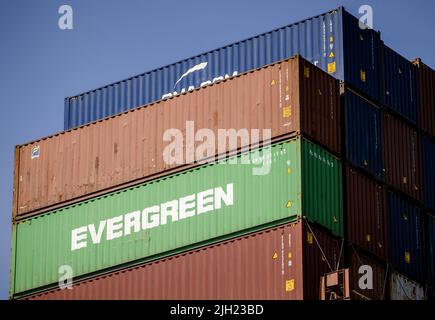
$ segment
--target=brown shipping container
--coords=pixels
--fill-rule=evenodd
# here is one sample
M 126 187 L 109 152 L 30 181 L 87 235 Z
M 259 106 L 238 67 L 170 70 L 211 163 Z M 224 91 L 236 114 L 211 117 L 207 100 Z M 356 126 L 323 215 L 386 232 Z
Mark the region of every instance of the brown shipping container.
M 339 267 L 341 241 L 307 225 L 305 221 L 298 221 L 293 223 L 284 225 L 187 252 L 138 266 L 77 282 L 70 291 L 57 289 L 27 297 L 26 299 L 169 299 L 175 300 L 192 299 L 291 299 L 319 299 L 320 278 L 323 274 Z
M 384 300 L 387 295 L 388 283 L 388 275 L 386 266 L 371 259 L 358 252 L 354 249 L 350 247 L 350 286 L 351 300 Z M 371 272 L 372 278 L 370 275 Z
M 413 63 L 418 67 L 417 71 L 418 87 L 419 100 L 420 120 L 420 127 L 434 137 L 435 137 L 435 71 L 421 61 L 421 59 L 416 59 Z
M 386 193 L 385 188 L 374 180 L 351 167 L 347 165 L 346 172 L 346 184 L 347 215 L 348 219 L 347 224 L 347 232 L 349 242 L 375 255 L 384 260 L 387 260 L 386 229 Z
M 417 201 L 421 201 L 421 182 L 420 169 L 421 165 L 420 148 L 418 132 L 400 120 L 389 114 L 385 113 L 383 117 L 384 137 L 384 153 L 386 177 L 386 182 L 401 191 L 412 197 Z
M 187 127 L 186 121 L 194 121 L 194 130 L 208 128 L 217 136 L 218 129 L 260 129 L 260 141 L 264 135 L 262 129 L 271 129 L 273 141 L 301 133 L 337 153 L 340 149 L 339 106 L 339 82 L 299 56 L 269 66 L 167 99 L 68 131 L 17 147 L 15 159 L 14 212 L 15 219 L 34 215 L 38 213 L 92 196 L 151 179 L 163 174 L 180 170 L 194 164 L 184 154 L 194 155 L 193 148 L 183 147 L 181 164 L 166 164 L 162 154 L 170 143 L 163 140 L 164 132 L 169 129 L 179 129 L 184 141 L 189 137 L 195 137 Z M 248 140 L 238 139 L 238 147 L 247 147 L 252 136 L 248 136 Z M 199 137 L 194 146 L 202 145 L 204 137 Z M 218 153 L 218 143 L 215 143 L 215 153 Z M 170 140 L 174 142 L 174 136 L 169 136 Z M 226 142 L 225 151 L 230 148 Z

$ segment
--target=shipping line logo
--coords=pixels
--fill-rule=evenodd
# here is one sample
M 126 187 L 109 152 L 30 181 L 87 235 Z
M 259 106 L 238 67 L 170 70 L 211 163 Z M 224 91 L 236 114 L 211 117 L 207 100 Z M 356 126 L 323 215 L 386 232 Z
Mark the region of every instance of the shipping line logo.
M 216 187 L 202 191 L 156 205 L 139 210 L 122 214 L 111 218 L 99 221 L 97 224 L 90 224 L 74 228 L 71 232 L 71 252 L 85 248 L 90 244 L 98 245 L 103 241 L 110 241 L 119 238 L 129 236 L 130 234 L 139 232 L 182 220 L 186 219 L 190 219 L 198 215 L 215 212 L 224 207 L 233 206 L 234 202 L 233 183 L 229 183 L 224 187 Z
M 195 131 L 195 125 L 194 121 L 186 121 L 185 131 L 175 128 L 166 129 L 163 135 L 163 141 L 168 143 L 163 150 L 163 160 L 168 165 L 180 165 L 196 163 L 199 164 L 211 163 L 217 161 L 217 155 L 228 154 L 229 160 L 220 160 L 218 164 L 242 164 L 253 165 L 252 172 L 253 175 L 266 175 L 270 173 L 271 167 L 270 156 L 271 152 L 270 148 L 271 142 L 271 129 L 254 129 L 240 128 L 239 130 L 233 129 L 217 129 L 217 137 L 214 130 L 203 128 Z M 235 157 L 239 145 L 240 140 L 240 146 L 246 150 L 250 147 L 251 152 L 243 152 L 240 157 Z M 259 157 L 260 151 L 260 145 L 263 156 Z M 262 159 L 261 164 L 254 159 Z M 262 136 L 259 135 L 262 130 Z
M 208 66 L 208 62 L 202 62 L 187 70 L 175 83 L 173 87 L 174 92 L 171 92 L 163 94 L 161 99 L 165 99 L 168 98 L 184 93 L 188 91 L 192 91 L 196 88 L 195 87 L 194 85 L 189 85 L 187 89 L 183 88 L 178 92 L 175 90 L 177 85 L 181 82 L 181 80 L 187 77 L 191 74 L 200 71 L 204 70 Z M 218 76 L 210 80 L 203 81 L 199 86 L 199 87 L 203 87 L 229 78 L 232 76 L 236 76 L 238 73 L 238 71 L 233 71 L 232 75 L 227 74 Z

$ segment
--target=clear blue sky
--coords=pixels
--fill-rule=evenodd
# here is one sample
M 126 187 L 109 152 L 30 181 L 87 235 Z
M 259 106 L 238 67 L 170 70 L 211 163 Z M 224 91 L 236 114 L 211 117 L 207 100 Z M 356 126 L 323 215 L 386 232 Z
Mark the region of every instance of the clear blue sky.
M 13 159 L 13 146 L 63 130 L 63 98 L 85 91 L 231 43 L 344 5 L 353 14 L 357 16 L 359 5 L 370 4 L 374 10 L 374 26 L 387 44 L 409 59 L 420 57 L 428 64 L 435 68 L 435 2 L 426 0 L 401 1 L 387 0 L 370 1 L 296 0 L 220 0 L 210 1 L 188 0 L 184 1 L 154 0 L 91 0 L 70 1 L 44 0 L 0 0 L 0 204 L 0 299 L 7 298 L 9 276 Z M 63 4 L 70 4 L 74 11 L 74 30 L 64 32 L 58 28 L 58 7 Z

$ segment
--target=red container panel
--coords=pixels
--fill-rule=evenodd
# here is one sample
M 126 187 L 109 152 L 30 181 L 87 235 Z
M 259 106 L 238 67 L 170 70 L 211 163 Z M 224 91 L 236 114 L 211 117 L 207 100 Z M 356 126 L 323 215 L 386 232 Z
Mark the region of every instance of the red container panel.
M 384 260 L 387 259 L 387 251 L 386 237 L 387 239 L 386 220 L 387 215 L 386 206 L 386 193 L 385 188 L 374 180 L 351 167 L 347 165 L 346 172 L 346 179 L 347 219 L 347 232 L 349 242 L 375 255 Z
M 57 289 L 28 297 L 28 299 L 170 299 L 178 300 L 191 299 L 281 299 L 287 300 L 314 299 L 319 298 L 320 277 L 325 273 L 337 268 L 339 261 L 341 241 L 315 229 L 309 229 L 305 222 L 297 222 L 273 228 L 163 259 L 75 283 L 72 290 Z
M 17 147 L 15 159 L 14 209 L 13 214 L 17 220 L 104 193 L 122 188 L 129 184 L 135 184 L 194 165 L 194 160 L 204 160 L 191 158 L 196 148 L 187 149 L 188 139 L 194 147 L 202 146 L 204 138 L 194 134 L 201 129 L 210 129 L 217 141 L 220 129 L 241 130 L 236 142 L 237 146 L 231 146 L 228 140 L 223 149 L 218 150 L 219 140 L 215 144 L 214 152 L 210 157 L 250 145 L 256 139 L 254 129 L 258 129 L 260 142 L 264 136 L 263 129 L 271 129 L 272 139 L 277 140 L 290 136 L 303 134 L 338 154 L 340 150 L 339 82 L 299 56 L 215 84 L 109 118 Z M 180 162 L 169 164 L 162 155 L 170 143 L 162 138 L 168 129 L 177 130 L 183 141 L 183 148 Z M 243 134 L 248 139 L 240 139 Z
M 386 182 L 401 191 L 412 197 L 418 201 L 422 201 L 421 190 L 421 174 L 420 170 L 421 164 L 420 145 L 418 132 L 400 120 L 389 114 L 385 113 L 383 117 L 384 131 L 384 152 L 386 176 Z

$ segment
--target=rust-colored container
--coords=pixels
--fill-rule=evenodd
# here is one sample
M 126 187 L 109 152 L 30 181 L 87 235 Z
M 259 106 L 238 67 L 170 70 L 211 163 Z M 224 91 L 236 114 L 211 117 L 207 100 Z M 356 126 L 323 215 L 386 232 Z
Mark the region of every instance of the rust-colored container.
M 386 208 L 386 193 L 385 188 L 374 180 L 351 167 L 347 165 L 346 172 L 346 188 L 347 210 L 346 214 L 348 219 L 347 224 L 347 232 L 349 242 L 373 254 L 386 261 L 387 257 L 386 230 L 386 219 L 387 215 Z
M 43 211 L 123 187 L 185 168 L 193 163 L 196 149 L 205 139 L 200 131 L 190 147 L 189 142 L 194 140 L 196 130 L 207 128 L 218 139 L 210 151 L 211 156 L 237 148 L 227 141 L 219 150 L 218 129 L 240 129 L 236 147 L 245 147 L 255 140 L 255 132 L 251 129 L 259 129 L 259 139 L 263 138 L 263 129 L 270 129 L 274 140 L 301 133 L 336 153 L 340 152 L 339 103 L 339 82 L 299 56 L 238 76 L 162 101 L 84 126 L 17 147 L 15 159 L 14 199 L 13 214 L 16 219 L 34 215 Z M 176 129 L 183 141 L 179 162 L 171 164 L 164 160 L 163 153 L 177 137 L 174 131 L 167 136 L 169 141 L 164 141 L 164 132 L 169 129 Z M 245 128 L 245 139 L 240 138 L 243 134 Z
M 351 300 L 385 300 L 387 296 L 388 282 L 388 276 L 386 266 L 362 254 L 354 249 L 350 248 L 350 284 Z
M 418 201 L 422 201 L 421 192 L 421 174 L 420 169 L 421 165 L 420 146 L 418 132 L 403 122 L 386 112 L 383 117 L 384 133 L 384 153 L 386 176 L 386 182 L 401 191 L 412 197 Z
M 27 297 L 27 299 L 171 299 L 175 300 L 200 299 L 319 299 L 320 276 L 338 267 L 341 241 L 311 227 L 304 221 L 297 222 L 265 230 L 227 241 L 131 268 L 76 282 L 71 290 L 54 289 L 54 290 Z
M 434 137 L 435 137 L 435 71 L 425 64 L 418 58 L 413 62 L 417 67 L 418 91 L 419 97 L 418 101 L 420 106 L 420 115 L 419 120 L 420 127 Z

